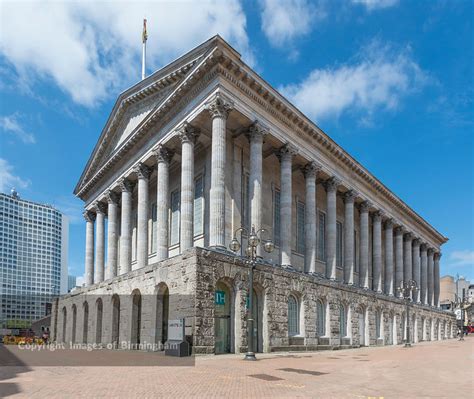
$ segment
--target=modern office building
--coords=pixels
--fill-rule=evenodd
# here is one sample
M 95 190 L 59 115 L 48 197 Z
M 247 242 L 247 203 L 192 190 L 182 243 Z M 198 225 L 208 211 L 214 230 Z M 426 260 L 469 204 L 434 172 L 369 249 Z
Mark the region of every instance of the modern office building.
M 408 322 L 413 341 L 452 338 L 455 316 L 439 309 L 439 276 L 441 247 L 448 239 L 427 222 L 242 61 L 241 56 L 218 35 L 120 94 L 74 191 L 85 203 L 85 286 L 59 299 L 52 312 L 53 338 L 65 342 L 155 344 L 166 341 L 168 320 L 185 319 L 186 335 L 195 353 L 237 353 L 247 350 L 247 296 L 252 298 L 254 348 L 258 351 L 298 350 L 400 344 L 405 338 Z M 253 293 L 249 288 L 250 269 L 243 258 L 228 250 L 237 228 L 253 226 L 267 230 L 261 239 L 272 239 L 276 247 L 272 253 L 260 252 L 261 258 L 253 273 Z M 409 319 L 397 288 L 414 279 L 420 289 L 411 291 L 412 305 Z M 246 235 L 237 234 L 245 253 Z M 440 188 L 433 187 L 431 193 L 419 190 L 427 199 Z M 392 158 L 393 168 L 401 160 Z
M 12 189 L 11 196 L 0 192 L 0 324 L 1 328 L 19 328 L 28 327 L 32 321 L 45 316 L 47 309 L 51 309 L 52 297 L 67 293 L 68 219 L 52 206 L 21 199 L 16 191 Z

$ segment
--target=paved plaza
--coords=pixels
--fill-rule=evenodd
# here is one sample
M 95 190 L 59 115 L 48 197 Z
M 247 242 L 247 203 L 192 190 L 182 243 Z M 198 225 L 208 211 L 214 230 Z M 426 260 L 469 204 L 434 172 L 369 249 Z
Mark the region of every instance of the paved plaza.
M 473 390 L 474 337 L 467 337 L 464 342 L 451 340 L 421 343 L 409 349 L 400 346 L 331 351 L 271 354 L 260 354 L 258 362 L 244 362 L 241 355 L 202 356 L 197 358 L 194 366 L 175 367 L 165 366 L 136 366 L 132 367 L 90 366 L 72 367 L 30 366 L 18 367 L 4 366 L 0 368 L 0 397 L 37 398 L 71 398 L 75 397 L 102 398 L 166 397 L 189 398 L 267 397 L 366 398 L 457 398 L 468 397 Z M 163 354 L 120 351 L 97 350 L 90 352 L 83 351 L 78 357 L 100 365 L 117 361 L 138 365 L 137 357 L 157 357 Z

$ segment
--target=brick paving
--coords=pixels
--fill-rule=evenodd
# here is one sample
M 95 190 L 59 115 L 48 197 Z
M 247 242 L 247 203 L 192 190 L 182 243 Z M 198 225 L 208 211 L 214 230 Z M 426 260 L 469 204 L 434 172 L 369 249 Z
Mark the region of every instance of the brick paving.
M 290 398 L 456 398 L 470 397 L 473 391 L 474 337 L 467 337 L 464 342 L 454 340 L 420 343 L 409 349 L 398 346 L 333 351 L 298 353 L 260 354 L 258 362 L 244 362 L 241 355 L 204 356 L 196 358 L 195 366 L 189 367 L 142 366 L 128 367 L 98 366 L 94 367 L 48 366 L 0 367 L 0 397 L 25 398 L 167 398 L 174 397 L 181 398 Z M 91 360 L 101 359 L 100 364 L 106 363 L 107 358 L 117 359 L 117 354 L 104 350 L 80 353 Z M 137 353 L 124 351 L 119 354 L 122 361 L 136 362 Z M 142 356 L 161 356 L 161 354 L 143 353 Z

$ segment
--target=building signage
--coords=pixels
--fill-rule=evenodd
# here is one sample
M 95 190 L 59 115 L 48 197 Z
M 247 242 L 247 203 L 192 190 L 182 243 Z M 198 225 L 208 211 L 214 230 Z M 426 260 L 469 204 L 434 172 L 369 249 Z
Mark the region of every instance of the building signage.
M 216 291 L 215 294 L 215 304 L 218 305 L 225 305 L 225 292 L 223 291 Z
M 184 341 L 185 335 L 185 319 L 183 318 L 184 319 L 168 320 L 168 340 L 171 341 Z

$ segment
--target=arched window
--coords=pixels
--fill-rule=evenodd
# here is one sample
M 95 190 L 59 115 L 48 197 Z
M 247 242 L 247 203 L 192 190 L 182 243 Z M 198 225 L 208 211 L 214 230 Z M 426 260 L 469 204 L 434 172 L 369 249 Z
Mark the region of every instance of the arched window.
M 316 304 L 317 310 L 316 308 L 317 314 L 317 330 L 318 336 L 322 337 L 326 335 L 326 325 L 325 327 L 326 321 L 326 316 L 325 307 L 322 301 L 321 300 L 317 300 Z
M 341 304 L 340 307 L 340 336 L 342 337 L 346 337 L 347 335 L 347 323 L 346 310 L 345 306 Z
M 289 336 L 294 336 L 299 335 L 299 309 L 298 302 L 295 296 L 291 295 L 290 294 L 288 301 L 288 330 Z
M 381 313 L 378 309 L 376 312 L 376 321 L 375 319 L 376 325 L 376 336 L 377 338 L 381 338 Z

